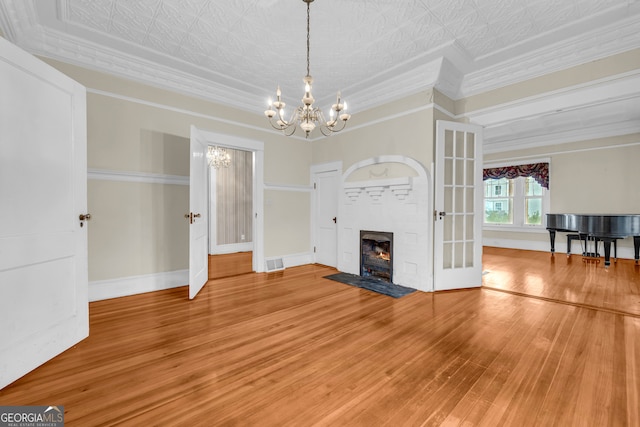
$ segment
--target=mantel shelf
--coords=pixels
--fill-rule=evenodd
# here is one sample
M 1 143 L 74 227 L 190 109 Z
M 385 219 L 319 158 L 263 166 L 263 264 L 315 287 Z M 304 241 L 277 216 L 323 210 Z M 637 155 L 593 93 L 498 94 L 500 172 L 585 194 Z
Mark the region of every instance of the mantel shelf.
M 348 182 L 344 184 L 344 194 L 352 201 L 357 200 L 362 192 L 366 192 L 373 201 L 379 201 L 384 191 L 389 190 L 400 200 L 404 200 L 410 193 L 413 187 L 413 181 L 412 177 L 403 177 L 401 178 L 397 178 L 378 180 L 372 180 L 352 182 Z

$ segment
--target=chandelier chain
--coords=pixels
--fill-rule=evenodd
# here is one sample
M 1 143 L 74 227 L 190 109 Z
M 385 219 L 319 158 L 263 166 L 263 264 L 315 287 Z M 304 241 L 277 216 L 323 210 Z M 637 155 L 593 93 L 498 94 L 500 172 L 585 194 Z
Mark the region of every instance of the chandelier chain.
M 311 75 L 310 74 L 310 21 L 310 2 L 307 2 L 307 76 Z

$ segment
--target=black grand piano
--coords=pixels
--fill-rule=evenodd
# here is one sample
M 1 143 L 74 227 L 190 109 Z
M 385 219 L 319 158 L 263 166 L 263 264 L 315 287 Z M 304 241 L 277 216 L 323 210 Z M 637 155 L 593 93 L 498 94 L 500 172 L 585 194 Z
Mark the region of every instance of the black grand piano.
M 615 244 L 616 240 L 632 236 L 634 241 L 634 255 L 635 263 L 638 264 L 640 256 L 640 214 L 546 214 L 546 227 L 550 234 L 551 252 L 555 252 L 555 236 L 557 231 L 563 232 L 576 233 L 585 246 L 584 255 L 598 256 L 597 246 L 598 242 L 602 242 L 604 247 L 605 266 L 610 266 L 611 243 Z M 586 246 L 589 241 L 595 245 L 595 250 L 590 253 L 586 250 Z

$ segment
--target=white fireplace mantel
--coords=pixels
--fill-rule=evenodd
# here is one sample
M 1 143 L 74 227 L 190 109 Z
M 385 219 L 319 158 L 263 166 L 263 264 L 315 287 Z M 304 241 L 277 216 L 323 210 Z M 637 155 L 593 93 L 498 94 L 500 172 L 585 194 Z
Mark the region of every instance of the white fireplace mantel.
M 410 193 L 413 187 L 413 177 L 404 177 L 400 178 L 393 178 L 389 179 L 348 182 L 343 185 L 343 191 L 348 198 L 353 201 L 357 200 L 361 193 L 366 193 L 375 201 L 379 201 L 384 191 L 389 191 L 400 200 L 404 200 Z
M 360 274 L 360 229 L 393 233 L 394 238 L 393 257 L 393 283 L 425 291 L 431 291 L 433 282 L 432 263 L 431 184 L 430 175 L 425 167 L 413 159 L 403 156 L 388 155 L 364 160 L 350 167 L 343 175 L 341 197 L 339 202 L 338 261 L 338 270 L 349 273 Z M 409 167 L 407 176 L 382 179 L 354 180 L 355 172 L 362 168 L 388 163 L 401 163 Z

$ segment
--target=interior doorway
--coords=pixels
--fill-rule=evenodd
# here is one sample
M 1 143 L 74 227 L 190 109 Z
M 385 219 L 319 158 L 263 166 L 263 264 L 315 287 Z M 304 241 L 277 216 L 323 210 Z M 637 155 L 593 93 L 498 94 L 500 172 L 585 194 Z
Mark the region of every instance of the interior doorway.
M 212 261 L 209 249 L 210 229 L 215 227 L 215 223 L 211 224 L 209 212 L 209 196 L 210 176 L 207 163 L 206 154 L 208 146 L 216 146 L 228 149 L 247 151 L 252 158 L 251 167 L 252 172 L 251 223 L 251 271 L 258 272 L 265 272 L 264 247 L 264 222 L 263 218 L 264 208 L 264 142 L 206 131 L 192 126 L 192 142 L 195 138 L 203 144 L 203 149 L 196 153 L 192 153 L 192 162 L 190 174 L 190 187 L 204 187 L 203 195 L 198 197 L 198 203 L 202 200 L 203 207 L 190 206 L 190 211 L 194 214 L 195 222 L 204 226 L 206 243 L 202 252 L 192 249 L 190 244 L 189 256 L 190 260 L 190 276 L 191 274 L 191 265 L 201 261 L 210 270 L 226 263 Z M 204 169 L 203 174 L 197 173 L 200 168 Z M 194 204 L 195 200 L 190 200 L 190 205 Z M 202 211 L 202 215 L 196 215 Z
M 219 168 L 209 167 L 209 196 L 210 216 L 209 253 L 213 255 L 253 250 L 253 183 L 254 157 L 251 151 L 228 148 L 225 150 L 229 154 L 230 162 L 228 166 Z
M 254 153 L 247 150 L 231 148 L 225 148 L 229 160 L 228 165 L 217 167 L 209 166 L 209 189 L 208 193 L 209 213 L 209 279 L 213 279 L 253 272 L 253 225 L 254 217 L 253 213 Z

